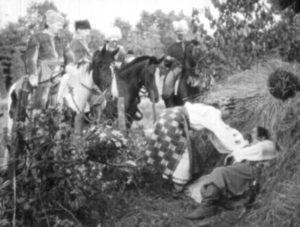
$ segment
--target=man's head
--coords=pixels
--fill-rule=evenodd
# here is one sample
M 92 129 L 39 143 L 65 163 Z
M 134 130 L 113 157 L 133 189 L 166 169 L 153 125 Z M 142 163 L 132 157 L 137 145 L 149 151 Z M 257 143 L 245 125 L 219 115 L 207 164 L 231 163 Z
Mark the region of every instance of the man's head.
M 65 23 L 65 18 L 59 13 L 53 10 L 48 10 L 45 15 L 46 23 L 48 29 L 52 34 L 57 35 L 58 33 L 63 27 Z
M 184 20 L 180 20 L 182 21 L 177 21 L 173 22 L 174 31 L 175 31 L 177 38 L 179 41 L 183 41 L 184 40 L 186 35 L 188 31 L 188 26 L 186 21 Z
M 265 128 L 260 126 L 255 127 L 252 131 L 251 134 L 251 136 L 253 141 L 257 140 L 258 141 L 264 140 L 268 140 L 270 139 L 270 135 L 269 131 Z
M 89 36 L 91 29 L 91 28 L 90 24 L 88 20 L 80 20 L 75 22 L 75 29 L 76 33 L 80 38 L 85 39 Z
M 122 37 L 122 34 L 119 28 L 117 27 L 113 27 L 107 32 L 106 39 L 108 42 L 111 48 L 117 48 L 118 42 Z
M 218 108 L 219 108 L 222 114 L 222 118 L 225 119 L 229 117 L 233 112 L 235 108 L 236 104 L 234 98 L 230 97 L 229 98 L 225 98 L 221 100 L 220 101 L 218 104 Z

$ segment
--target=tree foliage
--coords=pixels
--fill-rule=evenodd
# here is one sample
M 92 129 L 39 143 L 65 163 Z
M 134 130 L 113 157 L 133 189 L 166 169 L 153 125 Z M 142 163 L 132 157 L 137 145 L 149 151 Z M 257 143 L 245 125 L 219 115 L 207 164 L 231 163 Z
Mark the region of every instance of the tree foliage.
M 15 81 L 21 76 L 25 74 L 24 65 L 22 62 L 21 56 L 23 52 L 26 48 L 27 42 L 29 38 L 32 34 L 43 30 L 45 26 L 45 15 L 46 11 L 51 9 L 57 11 L 58 9 L 53 2 L 49 1 L 42 2 L 34 2 L 28 7 L 26 16 L 20 17 L 16 23 L 9 23 L 5 28 L 1 30 L 0 37 L 0 63 L 5 70 L 7 68 L 4 64 L 3 58 L 8 59 L 9 59 L 9 65 L 8 69 L 9 73 L 4 73 L 5 79 L 5 83 L 9 84 L 4 92 L 1 90 L 2 93 L 6 93 L 10 83 Z M 67 28 L 68 23 L 66 21 L 66 28 L 60 33 L 60 37 L 65 40 L 70 40 L 71 34 Z
M 122 34 L 122 38 L 121 43 L 123 39 L 123 41 L 124 41 L 128 39 L 128 37 L 130 34 L 132 30 L 132 25 L 131 27 L 130 23 L 125 21 L 120 18 L 116 18 L 114 24 L 114 26 L 118 27 L 119 28 L 120 28 Z
M 212 17 L 210 10 L 206 8 L 205 15 L 210 22 L 211 28 L 215 30 L 213 36 L 208 36 L 201 26 L 196 35 L 201 44 L 202 52 L 203 56 L 199 58 L 199 66 L 208 68 L 209 74 L 227 75 L 234 71 L 238 71 L 247 69 L 257 62 L 262 60 L 270 56 L 282 58 L 287 61 L 291 61 L 299 59 L 294 47 L 298 45 L 297 38 L 297 34 L 299 30 L 297 23 L 295 19 L 295 15 L 291 10 L 287 10 L 279 15 L 275 13 L 273 8 L 271 8 L 262 1 L 253 1 L 249 0 L 245 1 L 229 0 L 225 1 L 213 0 L 212 2 L 218 10 L 220 14 L 218 18 Z
M 59 11 L 57 7 L 55 6 L 53 2 L 47 0 L 42 3 L 34 2 L 33 1 L 29 7 L 28 7 L 26 16 L 23 19 L 30 28 L 36 30 L 40 30 L 44 29 L 45 23 L 45 13 L 49 10 Z

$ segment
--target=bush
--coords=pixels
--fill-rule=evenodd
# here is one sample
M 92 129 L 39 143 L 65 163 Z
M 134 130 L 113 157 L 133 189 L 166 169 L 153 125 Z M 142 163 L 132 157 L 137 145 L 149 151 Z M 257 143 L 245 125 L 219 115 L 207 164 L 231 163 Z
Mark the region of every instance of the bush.
M 134 135 L 135 140 L 131 140 L 131 133 L 123 133 L 113 127 L 104 125 L 94 126 L 87 128 L 82 138 L 74 137 L 72 128 L 68 122 L 63 122 L 58 111 L 48 110 L 39 114 L 27 123 L 18 123 L 17 132 L 18 130 L 20 146 L 16 154 L 15 164 L 16 172 L 16 205 L 14 205 L 14 194 L 9 183 L 0 193 L 2 206 L 0 208 L 2 222 L 13 219 L 13 209 L 16 208 L 16 223 L 20 226 L 95 226 L 99 223 L 103 223 L 117 212 L 121 211 L 124 206 L 128 205 L 121 193 L 129 187 L 136 187 L 143 184 L 143 164 L 136 165 L 136 161 L 141 153 L 143 133 Z M 2 187 L 5 181 L 2 177 Z M 12 145 L 11 149 L 16 148 Z

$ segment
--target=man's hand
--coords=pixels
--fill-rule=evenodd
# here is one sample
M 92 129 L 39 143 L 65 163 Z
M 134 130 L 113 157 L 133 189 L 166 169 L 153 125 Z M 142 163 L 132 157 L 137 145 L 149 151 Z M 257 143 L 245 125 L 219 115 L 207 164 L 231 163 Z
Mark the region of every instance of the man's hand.
M 36 87 L 38 86 L 38 75 L 34 74 L 30 74 L 32 75 L 28 75 L 29 83 L 30 81 L 31 86 Z
M 167 68 L 171 68 L 174 60 L 175 59 L 169 56 L 166 56 L 164 60 L 164 66 Z
M 115 63 L 114 61 L 114 66 L 118 69 L 120 69 L 122 64 L 122 62 L 116 61 Z

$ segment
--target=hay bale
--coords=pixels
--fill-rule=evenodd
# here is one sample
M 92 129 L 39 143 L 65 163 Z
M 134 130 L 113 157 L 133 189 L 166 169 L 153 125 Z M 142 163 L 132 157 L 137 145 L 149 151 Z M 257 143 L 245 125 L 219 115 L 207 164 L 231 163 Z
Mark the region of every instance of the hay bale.
M 244 133 L 249 131 L 258 124 L 269 129 L 274 136 L 280 127 L 278 123 L 282 121 L 286 114 L 287 109 L 293 101 L 290 100 L 297 100 L 298 94 L 293 98 L 286 102 L 276 99 L 270 94 L 267 82 L 270 74 L 279 68 L 286 70 L 296 75 L 300 80 L 300 76 L 296 73 L 300 71 L 300 64 L 294 64 L 283 62 L 277 59 L 272 59 L 254 66 L 250 69 L 233 75 L 215 85 L 207 95 L 196 100 L 207 103 L 215 103 L 225 98 L 235 98 L 236 107 L 228 120 L 231 125 Z

